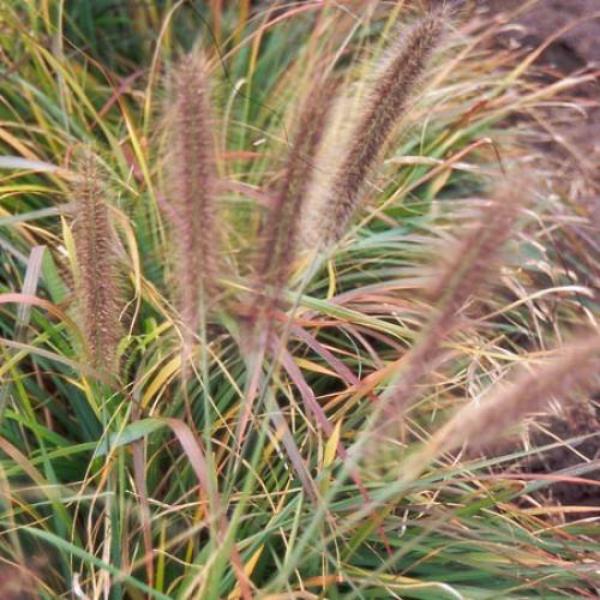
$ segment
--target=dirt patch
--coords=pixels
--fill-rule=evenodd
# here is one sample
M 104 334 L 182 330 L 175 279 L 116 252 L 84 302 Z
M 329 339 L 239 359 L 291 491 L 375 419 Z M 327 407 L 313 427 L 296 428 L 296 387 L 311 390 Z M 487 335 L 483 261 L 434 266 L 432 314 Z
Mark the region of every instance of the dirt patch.
M 526 34 L 538 40 L 546 39 L 562 29 L 567 28 L 557 37 L 555 53 L 564 68 L 568 68 L 575 63 L 580 65 L 600 61 L 600 3 L 596 0 L 539 0 L 536 4 L 516 17 L 518 22 L 522 24 L 526 30 Z M 482 4 L 487 5 L 486 9 L 496 14 L 502 12 L 512 12 L 525 4 L 522 0 L 488 0 Z
M 600 496 L 600 485 L 592 483 L 585 483 L 584 480 L 600 482 L 600 470 L 595 462 L 600 454 L 600 444 L 597 436 L 600 429 L 599 411 L 595 402 L 582 401 L 566 409 L 559 415 L 549 416 L 537 423 L 531 434 L 531 444 L 535 447 L 555 445 L 560 440 L 575 440 L 569 444 L 561 445 L 545 452 L 535 454 L 523 462 L 520 468 L 525 472 L 560 475 L 579 478 L 580 482 L 568 481 L 553 483 L 541 495 L 542 499 L 554 504 L 597 507 Z M 588 513 L 575 513 L 574 518 L 578 518 L 590 516 L 597 517 L 598 513 Z
M 576 92 L 587 114 L 580 118 L 572 117 L 572 121 L 559 126 L 554 134 L 556 145 L 554 149 L 561 162 L 569 154 L 575 168 L 583 168 L 587 176 L 595 180 L 595 184 L 600 184 L 597 166 L 600 162 L 600 111 L 597 104 L 600 94 L 600 2 L 596 0 L 540 0 L 524 10 L 524 0 L 486 0 L 479 5 L 478 12 L 489 15 L 493 18 L 503 17 L 517 25 L 508 36 L 510 43 L 532 48 L 539 46 L 546 40 L 552 40 L 537 62 L 557 75 L 572 75 L 584 72 L 596 73 L 596 80 L 580 87 Z

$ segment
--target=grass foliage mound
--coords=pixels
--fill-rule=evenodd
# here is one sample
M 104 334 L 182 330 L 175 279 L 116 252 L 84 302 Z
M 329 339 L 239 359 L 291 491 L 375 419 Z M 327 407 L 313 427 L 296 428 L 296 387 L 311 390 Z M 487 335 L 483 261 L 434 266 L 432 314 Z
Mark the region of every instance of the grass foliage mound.
M 586 461 L 557 473 L 531 474 L 521 467 L 536 451 L 524 436 L 524 422 L 552 406 L 590 403 L 600 364 L 594 274 L 579 274 L 570 226 L 582 220 L 552 190 L 535 149 L 537 108 L 565 103 L 564 95 L 588 74 L 549 81 L 532 76 L 533 54 L 491 45 L 502 24 L 440 11 L 423 14 L 408 2 L 184 2 L 2 0 L 0 23 L 0 353 L 0 596 L 4 599 L 384 599 L 595 598 L 600 591 L 598 525 L 580 509 L 543 501 L 545 488 L 554 482 L 597 485 L 587 477 L 596 464 Z M 545 444 L 575 450 L 583 436 Z

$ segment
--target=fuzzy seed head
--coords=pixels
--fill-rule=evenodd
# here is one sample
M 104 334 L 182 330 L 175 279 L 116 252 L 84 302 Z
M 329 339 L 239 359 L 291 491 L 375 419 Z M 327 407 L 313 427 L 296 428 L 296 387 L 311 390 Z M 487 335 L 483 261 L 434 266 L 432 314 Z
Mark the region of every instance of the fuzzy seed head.
M 332 244 L 339 240 L 344 234 L 361 198 L 367 177 L 379 160 L 398 122 L 404 113 L 409 99 L 426 68 L 429 60 L 439 42 L 443 32 L 444 20 L 442 12 L 432 12 L 408 30 L 391 50 L 388 57 L 382 65 L 350 140 L 349 146 L 332 182 L 323 216 L 322 236 L 324 244 Z
M 596 333 L 574 342 L 546 365 L 533 371 L 524 373 L 509 387 L 502 387 L 476 404 L 472 403 L 462 408 L 432 439 L 432 444 L 437 445 L 440 451 L 452 451 L 467 442 L 471 449 L 483 447 L 492 443 L 505 430 L 516 423 L 527 414 L 535 412 L 547 407 L 552 398 L 568 399 L 577 391 L 595 389 L 599 383 L 598 376 L 600 372 L 600 335 Z
M 496 189 L 491 200 L 481 213 L 477 225 L 460 244 L 430 293 L 436 301 L 433 315 L 421 336 L 403 363 L 402 367 L 381 399 L 387 423 L 402 420 L 404 413 L 414 398 L 416 385 L 432 367 L 440 353 L 443 341 L 456 326 L 462 309 L 470 297 L 474 296 L 490 278 L 494 271 L 501 251 L 512 233 L 525 196 L 514 178 L 506 178 Z
M 276 190 L 275 203 L 271 209 L 266 221 L 257 271 L 258 278 L 257 289 L 269 291 L 270 301 L 262 309 L 277 302 L 280 291 L 287 281 L 298 245 L 299 224 L 303 213 L 308 190 L 313 178 L 316 157 L 322 138 L 332 101 L 334 86 L 330 83 L 317 82 L 302 106 L 294 137 L 287 160 L 284 175 Z
M 167 138 L 166 142 L 167 188 L 165 192 L 165 210 L 171 225 L 173 242 L 176 250 L 175 273 L 179 307 L 187 338 L 196 332 L 200 317 L 216 290 L 218 238 L 216 229 L 215 168 L 215 154 L 206 67 L 201 55 L 189 55 L 184 57 L 176 67 L 172 79 L 172 88 L 167 111 Z
M 81 151 L 77 161 L 78 180 L 72 192 L 76 211 L 73 226 L 73 232 L 78 268 L 76 283 L 77 303 L 87 347 L 86 352 L 92 367 L 104 375 L 113 374 L 116 369 L 116 352 L 121 333 L 119 322 L 119 287 L 117 281 L 116 256 L 116 238 L 110 222 L 109 210 L 105 200 L 105 188 L 102 174 L 97 158 L 89 148 Z

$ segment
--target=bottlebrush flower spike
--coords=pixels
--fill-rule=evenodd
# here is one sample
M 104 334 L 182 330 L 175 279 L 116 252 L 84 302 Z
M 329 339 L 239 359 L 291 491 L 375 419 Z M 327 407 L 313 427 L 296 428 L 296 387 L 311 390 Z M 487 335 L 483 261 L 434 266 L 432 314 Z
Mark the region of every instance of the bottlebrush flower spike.
M 281 289 L 286 283 L 298 244 L 299 226 L 308 191 L 313 177 L 315 161 L 325 128 L 335 89 L 333 84 L 318 82 L 309 93 L 301 110 L 293 141 L 288 157 L 284 175 L 275 191 L 275 202 L 268 215 L 263 234 L 262 247 L 257 268 L 257 289 L 267 291 L 270 301 L 262 305 L 264 311 L 268 311 L 271 306 L 277 303 Z M 254 313 L 258 312 L 256 305 Z
M 444 452 L 457 450 L 464 444 L 468 444 L 471 450 L 484 448 L 495 441 L 509 427 L 515 424 L 526 415 L 545 408 L 552 398 L 571 398 L 576 392 L 596 390 L 600 382 L 598 375 L 600 371 L 600 335 L 596 332 L 587 337 L 583 337 L 558 352 L 556 356 L 543 366 L 528 372 L 522 372 L 510 386 L 499 385 L 486 397 L 477 402 L 472 402 L 459 409 L 451 419 L 435 433 L 424 449 L 424 453 L 436 456 Z
M 317 224 L 322 232 L 322 242 L 326 245 L 338 241 L 344 234 L 361 198 L 367 177 L 378 161 L 397 123 L 404 113 L 410 96 L 425 70 L 432 54 L 441 39 L 445 22 L 444 11 L 436 11 L 429 14 L 406 31 L 391 49 L 381 68 L 379 76 L 375 80 L 365 105 L 350 138 L 349 146 L 342 161 L 337 170 L 329 190 L 329 197 L 322 207 L 322 224 Z
M 179 307 L 185 330 L 184 338 L 188 340 L 196 333 L 201 316 L 216 288 L 218 240 L 216 217 L 216 196 L 215 153 L 205 60 L 200 54 L 190 54 L 181 59 L 173 72 L 171 93 L 166 116 L 167 137 L 166 144 L 167 186 L 163 207 L 171 224 L 173 241 L 176 250 L 175 273 Z
M 111 226 L 108 207 L 105 200 L 105 187 L 100 166 L 97 158 L 90 148 L 83 148 L 76 159 L 76 169 L 78 176 L 72 193 L 75 207 L 75 218 L 73 222 L 73 233 L 78 270 L 76 280 L 77 307 L 79 311 L 86 345 L 86 350 L 91 366 L 99 371 L 101 375 L 112 375 L 116 370 L 116 352 L 121 333 L 119 321 L 119 287 L 117 281 L 116 256 L 116 240 L 114 231 Z
M 384 424 L 399 423 L 414 398 L 416 384 L 432 367 L 438 355 L 443 341 L 455 327 L 461 310 L 469 298 L 478 292 L 483 284 L 487 282 L 497 266 L 498 258 L 514 227 L 526 194 L 524 187 L 514 184 L 519 180 L 516 175 L 498 184 L 491 200 L 481 213 L 477 224 L 459 245 L 429 293 L 436 303 L 435 312 L 416 344 L 405 358 L 401 367 L 380 399 L 384 414 Z

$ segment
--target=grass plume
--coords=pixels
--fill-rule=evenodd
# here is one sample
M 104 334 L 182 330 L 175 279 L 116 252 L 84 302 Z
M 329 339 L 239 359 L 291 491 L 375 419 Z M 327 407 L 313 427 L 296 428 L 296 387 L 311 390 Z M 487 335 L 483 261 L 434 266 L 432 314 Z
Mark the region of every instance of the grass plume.
M 399 421 L 414 397 L 416 385 L 432 367 L 440 351 L 441 343 L 455 327 L 461 310 L 470 297 L 474 295 L 489 278 L 494 269 L 501 251 L 512 231 L 523 199 L 514 177 L 505 179 L 495 190 L 493 197 L 481 212 L 477 224 L 459 245 L 432 288 L 428 292 L 436 303 L 434 314 L 416 344 L 405 358 L 390 385 L 380 398 L 387 423 Z
M 198 327 L 200 317 L 216 289 L 218 235 L 216 231 L 215 166 L 215 153 L 206 66 L 202 54 L 190 54 L 183 57 L 174 69 L 167 118 L 167 187 L 163 207 L 171 223 L 174 245 L 176 249 L 175 274 L 179 308 L 187 339 L 194 335 Z
M 268 312 L 269 307 L 277 302 L 281 289 L 288 279 L 298 245 L 299 225 L 308 191 L 313 178 L 316 157 L 322 140 L 335 88 L 331 82 L 317 82 L 310 91 L 301 108 L 293 141 L 287 159 L 284 174 L 275 191 L 275 201 L 269 213 L 264 227 L 257 271 L 258 276 L 257 289 L 267 291 L 271 299 L 262 310 Z M 257 304 L 253 313 L 259 312 Z
M 398 122 L 405 112 L 408 100 L 424 73 L 431 56 L 441 39 L 445 22 L 445 12 L 434 10 L 402 34 L 385 59 L 375 80 L 361 115 L 351 135 L 349 145 L 336 171 L 320 216 L 324 222 L 317 225 L 322 235 L 322 242 L 332 245 L 342 237 L 360 201 L 367 177 L 379 160 Z
M 527 415 L 545 408 L 553 397 L 563 400 L 573 396 L 577 391 L 590 390 L 598 386 L 598 375 L 600 371 L 600 334 L 594 333 L 573 343 L 560 352 L 544 366 L 521 374 L 511 386 L 500 385 L 485 398 L 478 402 L 472 402 L 463 407 L 442 427 L 435 433 L 420 453 L 420 462 L 424 463 L 444 452 L 451 452 L 466 444 L 473 450 L 484 448 L 495 442 L 504 431 L 518 422 Z
M 97 158 L 89 147 L 80 151 L 76 161 L 77 181 L 73 190 L 73 198 L 76 212 L 73 224 L 73 232 L 78 269 L 76 281 L 77 303 L 87 347 L 86 351 L 91 365 L 102 373 L 113 373 L 116 368 L 116 350 L 121 334 L 119 322 L 119 289 L 117 281 L 115 246 L 115 234 L 111 226 L 108 206 L 105 199 L 105 188 L 102 171 Z

